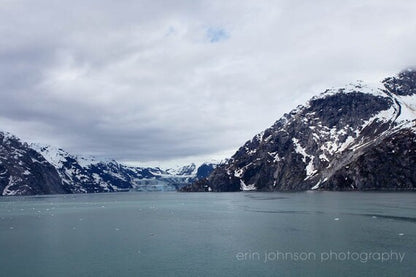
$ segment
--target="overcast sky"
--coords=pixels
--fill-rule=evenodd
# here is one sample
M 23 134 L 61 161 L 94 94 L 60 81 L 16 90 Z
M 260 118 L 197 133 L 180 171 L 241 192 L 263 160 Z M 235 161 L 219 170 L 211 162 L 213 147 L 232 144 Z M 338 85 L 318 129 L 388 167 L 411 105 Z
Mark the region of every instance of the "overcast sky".
M 371 82 L 378 81 L 416 63 L 416 1 L 367 0 L 347 1 L 264 1 L 260 0 L 216 1 L 179 0 L 119 1 L 108 0 L 86 1 L 39 1 L 0 0 L 0 130 L 12 132 L 26 141 L 57 145 L 71 152 L 140 163 L 167 163 L 229 156 L 246 141 L 272 124 L 286 112 L 329 87 L 340 86 L 359 79 Z

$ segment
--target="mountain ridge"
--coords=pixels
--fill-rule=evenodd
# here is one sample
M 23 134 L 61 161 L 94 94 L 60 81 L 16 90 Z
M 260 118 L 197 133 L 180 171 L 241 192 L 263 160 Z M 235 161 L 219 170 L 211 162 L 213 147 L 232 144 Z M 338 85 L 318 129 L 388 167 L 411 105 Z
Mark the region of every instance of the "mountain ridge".
M 21 142 L 19 138 L 6 132 L 0 132 L 0 195 L 23 195 L 69 193 L 88 193 L 130 191 L 175 191 L 181 187 L 207 175 L 216 165 L 211 163 L 200 166 L 209 168 L 205 175 L 198 174 L 198 168 L 193 164 L 179 168 L 177 172 L 173 170 L 164 170 L 157 167 L 134 167 L 121 164 L 114 160 L 100 160 L 90 157 L 70 154 L 61 148 L 45 145 Z

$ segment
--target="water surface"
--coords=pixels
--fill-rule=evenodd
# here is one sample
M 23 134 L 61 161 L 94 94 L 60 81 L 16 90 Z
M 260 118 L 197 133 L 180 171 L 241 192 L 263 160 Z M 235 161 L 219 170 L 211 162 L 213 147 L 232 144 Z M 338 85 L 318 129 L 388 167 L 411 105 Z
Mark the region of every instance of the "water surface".
M 413 276 L 416 269 L 416 193 L 307 192 L 298 193 L 124 193 L 19 197 L 0 197 L 0 266 L 2 276 Z

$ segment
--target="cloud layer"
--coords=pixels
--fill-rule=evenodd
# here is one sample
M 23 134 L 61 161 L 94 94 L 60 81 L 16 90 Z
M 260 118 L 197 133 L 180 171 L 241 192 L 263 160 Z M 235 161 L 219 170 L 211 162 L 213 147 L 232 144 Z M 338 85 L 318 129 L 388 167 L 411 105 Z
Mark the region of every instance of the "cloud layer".
M 411 1 L 220 1 L 70 1 L 32 1 L 0 0 L 0 129 L 12 132 L 26 140 L 55 144 L 73 152 L 114 158 L 125 161 L 164 161 L 200 156 L 207 157 L 234 150 L 258 132 L 268 127 L 283 114 L 328 87 L 337 86 L 359 79 L 375 82 L 416 63 L 416 16 L 416 4 Z

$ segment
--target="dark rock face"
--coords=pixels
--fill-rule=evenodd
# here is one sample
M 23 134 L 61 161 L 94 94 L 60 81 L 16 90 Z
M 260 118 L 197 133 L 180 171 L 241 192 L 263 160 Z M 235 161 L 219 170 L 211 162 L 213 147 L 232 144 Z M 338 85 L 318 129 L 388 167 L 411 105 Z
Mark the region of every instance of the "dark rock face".
M 203 179 L 209 176 L 214 169 L 215 169 L 216 165 L 217 164 L 208 163 L 204 163 L 197 169 L 196 178 L 199 179 Z
M 416 186 L 414 175 L 410 169 L 416 167 L 414 156 L 416 149 L 414 141 L 415 134 L 416 102 L 416 72 L 407 70 L 394 77 L 385 79 L 379 88 L 372 89 L 359 83 L 345 88 L 328 90 L 319 96 L 311 99 L 305 106 L 301 106 L 284 116 L 271 127 L 244 144 L 231 158 L 227 163 L 217 167 L 207 178 L 182 189 L 184 191 L 230 191 L 247 190 L 276 191 L 319 189 L 332 190 L 413 190 Z
M 339 170 L 321 187 L 322 189 L 337 190 L 350 190 L 354 189 L 363 190 L 416 190 L 416 173 L 415 169 L 416 161 L 416 136 L 415 132 L 409 129 L 404 129 L 387 137 L 379 144 L 367 151 L 356 160 L 350 163 Z
M 412 95 L 416 94 L 416 71 L 411 69 L 402 72 L 396 77 L 392 77 L 386 78 L 383 82 L 384 85 L 387 91 L 393 94 L 404 96 Z
M 339 93 L 323 98 L 315 99 L 311 100 L 308 108 L 302 114 L 298 115 L 307 119 L 309 113 L 315 113 L 315 117 L 318 121 L 315 120 L 315 123 L 321 122 L 321 124 L 330 128 L 336 127 L 338 131 L 347 125 L 353 128 L 357 128 L 363 121 L 367 120 L 378 112 L 383 110 L 387 110 L 392 104 L 392 100 L 387 97 L 376 97 L 370 94 L 366 94 L 358 91 L 354 91 L 349 93 L 345 93 L 341 89 Z
M 21 143 L 16 137 L 0 132 L 0 189 L 1 195 L 17 195 L 40 194 L 47 194 L 66 193 L 70 192 L 62 186 L 62 181 L 54 167 L 44 159 L 44 157 L 32 149 L 26 144 Z

